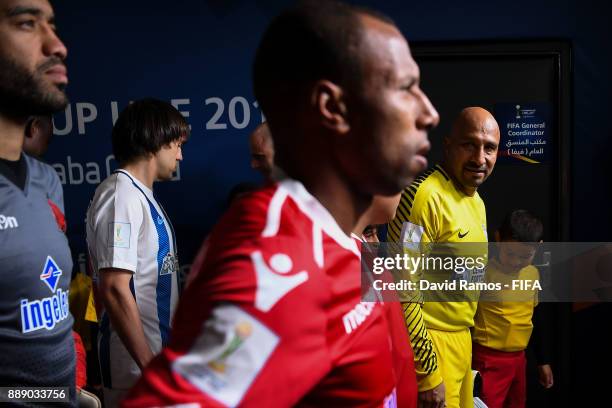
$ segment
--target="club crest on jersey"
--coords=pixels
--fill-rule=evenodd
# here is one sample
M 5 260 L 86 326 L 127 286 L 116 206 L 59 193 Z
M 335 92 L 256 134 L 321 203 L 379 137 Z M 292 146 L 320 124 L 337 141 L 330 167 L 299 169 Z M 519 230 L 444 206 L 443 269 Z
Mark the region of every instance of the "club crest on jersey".
M 60 278 L 62 274 L 62 271 L 54 260 L 51 256 L 47 256 L 47 258 L 42 272 L 39 279 L 46 283 L 49 288 L 51 292 L 55 293 Z
M 169 252 L 170 253 L 167 253 L 163 260 L 162 267 L 159 274 L 162 275 L 168 275 L 178 271 L 179 267 L 178 258 L 173 254 Z

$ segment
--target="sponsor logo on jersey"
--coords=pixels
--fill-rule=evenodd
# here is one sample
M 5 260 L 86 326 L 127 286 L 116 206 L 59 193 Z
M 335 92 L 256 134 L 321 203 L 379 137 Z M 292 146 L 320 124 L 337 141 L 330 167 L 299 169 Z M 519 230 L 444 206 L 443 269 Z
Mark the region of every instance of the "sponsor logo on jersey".
M 48 199 L 48 203 L 52 211 L 54 218 L 56 221 L 58 227 L 61 231 L 65 233 L 67 229 L 67 226 L 65 217 L 62 211 L 51 199 Z
M 485 269 L 483 268 L 474 268 L 470 269 L 466 269 L 466 277 L 469 283 L 470 282 L 475 283 L 479 283 L 484 282 L 485 273 Z
M 12 216 L 7 216 L 3 214 L 0 214 L 0 230 L 10 229 L 17 228 L 19 226 L 16 218 Z
M 376 304 L 375 302 L 360 302 L 350 311 L 344 315 L 342 319 L 344 327 L 346 333 L 349 334 L 360 326 L 367 318 L 372 312 Z
M 128 248 L 130 247 L 131 229 L 131 224 L 122 222 L 110 222 L 108 230 L 108 239 L 109 237 L 108 245 L 109 247 Z
M 33 332 L 43 328 L 48 330 L 52 330 L 56 324 L 66 319 L 70 315 L 68 303 L 68 295 L 69 291 L 65 291 L 58 289 L 56 293 L 52 296 L 38 300 L 28 301 L 28 299 L 22 299 L 20 305 L 22 328 L 23 333 Z
M 33 332 L 42 329 L 51 330 L 60 322 L 69 317 L 68 295 L 69 291 L 65 291 L 57 288 L 62 272 L 58 265 L 51 256 L 47 256 L 40 280 L 44 282 L 49 288 L 53 292 L 52 296 L 47 297 L 30 301 L 27 299 L 21 299 L 20 304 L 20 309 L 22 328 L 23 333 Z
M 485 272 L 485 268 L 479 268 L 476 267 L 472 268 L 462 268 L 457 271 L 453 271 L 451 278 L 451 280 L 456 281 L 464 281 L 473 283 L 477 283 L 484 282 Z
M 47 256 L 45 264 L 42 272 L 39 278 L 50 288 L 51 292 L 55 292 L 61 275 L 62 275 L 62 271 L 54 260 L 51 256 Z
M 255 307 L 263 312 L 267 312 L 281 299 L 288 293 L 295 288 L 308 280 L 308 273 L 304 270 L 291 275 L 287 275 L 293 270 L 293 262 L 289 256 L 282 253 L 278 253 L 270 257 L 268 266 L 261 251 L 254 251 L 251 256 L 257 278 L 257 288 L 255 300 Z
M 165 255 L 159 275 L 167 275 L 172 274 L 179 270 L 179 265 L 178 258 L 172 253 L 169 252 Z
M 458 237 L 461 239 L 465 237 L 469 232 L 469 230 L 462 234 L 460 229 L 458 232 Z

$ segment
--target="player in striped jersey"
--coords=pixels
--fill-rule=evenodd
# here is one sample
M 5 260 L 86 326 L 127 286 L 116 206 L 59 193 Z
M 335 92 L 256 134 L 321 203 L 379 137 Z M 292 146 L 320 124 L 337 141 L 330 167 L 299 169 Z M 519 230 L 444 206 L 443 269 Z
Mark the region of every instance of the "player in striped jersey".
M 130 104 L 119 116 L 113 128 L 113 152 L 121 167 L 99 185 L 87 213 L 87 240 L 94 273 L 99 275 L 101 296 L 106 309 L 100 324 L 99 352 L 106 407 L 116 407 L 119 399 L 140 376 L 141 370 L 168 341 L 171 319 L 178 301 L 178 264 L 176 240 L 173 228 L 165 212 L 153 194 L 153 181 L 170 180 L 182 155 L 181 145 L 189 132 L 189 127 L 179 112 L 168 103 L 152 99 L 144 99 Z
M 455 122 L 450 136 L 444 139 L 444 158 L 442 163 L 418 177 L 412 185 L 405 189 L 394 219 L 388 226 L 388 241 L 415 245 L 420 249 L 424 243 L 436 243 L 487 242 L 485 205 L 476 190 L 490 174 L 495 164 L 500 135 L 498 126 L 492 115 L 482 108 L 472 107 L 463 110 Z M 419 390 L 419 398 L 424 407 L 441 407 L 445 402 L 448 407 L 472 407 L 471 342 L 469 329 L 473 324 L 477 303 L 472 301 L 458 302 L 421 302 L 420 294 L 409 294 L 403 305 L 406 320 L 415 357 Z M 465 274 L 451 278 L 469 278 Z M 478 275 L 484 272 L 476 270 L 471 275 Z M 479 276 L 472 276 L 472 281 Z

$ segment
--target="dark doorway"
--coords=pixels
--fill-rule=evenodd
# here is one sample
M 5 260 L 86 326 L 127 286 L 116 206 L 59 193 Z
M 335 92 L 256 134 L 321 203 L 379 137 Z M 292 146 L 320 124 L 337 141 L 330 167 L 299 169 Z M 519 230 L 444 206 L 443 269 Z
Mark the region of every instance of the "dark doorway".
M 519 160 L 499 160 L 492 175 L 479 190 L 487 209 L 488 232 L 490 239 L 507 211 L 517 208 L 525 208 L 541 216 L 545 225 L 545 240 L 550 241 L 569 241 L 570 171 L 570 136 L 572 128 L 571 98 L 571 48 L 568 41 L 502 41 L 498 42 L 454 42 L 412 43 L 412 51 L 421 69 L 422 87 L 440 113 L 441 119 L 440 126 L 429 134 L 432 144 L 430 159 L 432 165 L 442 158 L 442 138 L 450 132 L 453 120 L 462 108 L 469 106 L 482 106 L 494 114 L 500 123 L 500 127 L 509 126 L 502 118 L 502 110 L 516 105 L 519 116 L 519 106 L 542 106 L 548 108 L 547 125 L 547 159 L 537 163 Z M 557 407 L 570 405 L 570 364 L 569 360 L 571 307 L 567 304 L 545 304 L 542 319 L 551 324 L 547 327 L 549 347 L 552 352 L 555 386 L 546 392 L 538 385 L 533 358 L 530 357 L 528 407 Z

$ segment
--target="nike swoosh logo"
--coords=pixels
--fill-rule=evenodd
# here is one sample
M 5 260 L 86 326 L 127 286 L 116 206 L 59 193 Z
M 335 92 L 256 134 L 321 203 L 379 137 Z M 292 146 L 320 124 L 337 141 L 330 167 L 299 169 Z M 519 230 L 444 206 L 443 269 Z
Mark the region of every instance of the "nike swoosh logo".
M 463 234 L 462 234 L 460 230 L 458 233 L 458 235 L 460 239 L 465 237 L 469 232 L 469 230 Z

